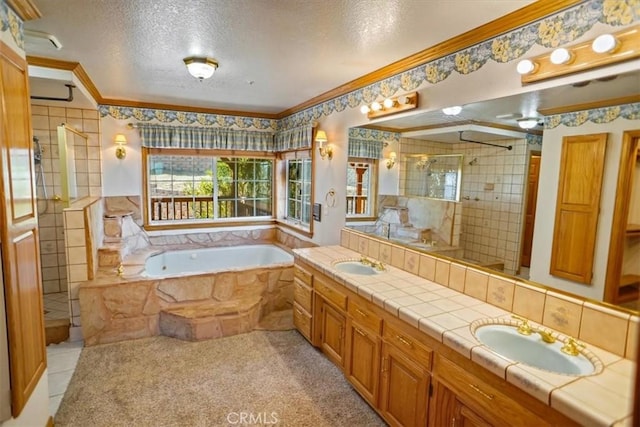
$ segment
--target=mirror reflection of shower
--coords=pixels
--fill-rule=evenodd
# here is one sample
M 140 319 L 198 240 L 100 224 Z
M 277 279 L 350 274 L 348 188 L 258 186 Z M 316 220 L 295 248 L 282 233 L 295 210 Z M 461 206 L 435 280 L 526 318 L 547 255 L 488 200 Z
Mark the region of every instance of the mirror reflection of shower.
M 49 200 L 47 192 L 44 170 L 42 163 L 42 156 L 43 152 L 38 138 L 34 136 L 33 139 L 34 146 L 33 151 L 33 158 L 36 174 L 36 194 L 38 206 L 38 214 L 41 215 L 47 212 L 48 208 Z

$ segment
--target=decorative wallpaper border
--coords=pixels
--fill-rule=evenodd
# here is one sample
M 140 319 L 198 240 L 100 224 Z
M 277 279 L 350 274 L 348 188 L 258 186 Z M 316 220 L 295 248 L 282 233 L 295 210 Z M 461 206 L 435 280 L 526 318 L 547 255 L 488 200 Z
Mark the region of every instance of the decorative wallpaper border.
M 525 137 L 527 144 L 532 145 L 537 145 L 542 146 L 543 141 L 543 137 L 542 135 L 532 134 L 527 133 Z
M 522 57 L 535 45 L 551 48 L 574 41 L 592 28 L 595 24 L 600 23 L 612 26 L 625 26 L 640 20 L 640 0 L 587 0 L 582 3 L 538 21 L 529 24 L 450 55 L 426 63 L 404 72 L 298 112 L 280 120 L 260 118 L 125 107 L 100 105 L 99 109 L 101 117 L 111 116 L 117 119 L 135 119 L 141 121 L 157 120 L 164 123 L 196 124 L 207 126 L 237 127 L 243 129 L 251 128 L 275 131 L 289 129 L 308 124 L 330 114 L 343 111 L 347 108 L 357 108 L 380 97 L 389 97 L 401 90 L 412 91 L 425 83 L 436 84 L 448 78 L 454 71 L 460 74 L 469 74 L 482 68 L 489 60 L 499 63 L 505 63 Z
M 544 118 L 544 125 L 545 129 L 552 129 L 562 124 L 568 127 L 576 127 L 581 125 L 588 121 L 599 124 L 608 123 L 617 119 L 622 118 L 630 120 L 640 120 L 640 103 L 631 103 L 629 104 L 619 105 L 580 111 L 548 116 Z
M 364 128 L 354 127 L 353 128 L 349 128 L 348 135 L 349 138 L 355 138 L 363 140 L 382 141 L 386 143 L 398 143 L 400 140 L 400 133 L 387 131 L 377 130 Z
M 8 5 L 4 0 L 0 0 L 0 32 L 3 33 L 9 31 L 16 44 L 20 49 L 24 50 L 24 36 L 23 21 Z

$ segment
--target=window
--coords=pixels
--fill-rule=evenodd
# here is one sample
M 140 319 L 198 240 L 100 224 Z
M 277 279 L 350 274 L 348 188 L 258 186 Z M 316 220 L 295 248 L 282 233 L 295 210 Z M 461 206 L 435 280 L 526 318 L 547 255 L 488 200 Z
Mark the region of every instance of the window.
M 147 168 L 148 223 L 212 221 L 239 218 L 272 217 L 272 200 L 273 160 L 264 158 L 236 157 L 205 155 L 158 154 L 154 153 L 147 156 Z
M 371 217 L 376 215 L 373 212 L 373 206 L 375 197 L 375 185 L 376 161 L 373 159 L 362 159 L 350 158 L 347 167 L 346 209 L 347 217 Z
M 297 221 L 306 224 L 310 224 L 311 202 L 311 172 L 312 166 L 310 158 L 301 158 L 299 159 L 291 159 L 287 160 L 286 168 L 287 176 L 287 191 L 286 214 L 287 219 Z

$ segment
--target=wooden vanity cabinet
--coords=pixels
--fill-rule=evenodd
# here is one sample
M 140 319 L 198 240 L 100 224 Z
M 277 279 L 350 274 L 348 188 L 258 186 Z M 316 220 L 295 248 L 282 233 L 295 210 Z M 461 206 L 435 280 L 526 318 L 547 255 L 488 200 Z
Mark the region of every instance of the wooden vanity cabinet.
M 471 426 L 534 426 L 538 427 L 549 426 L 576 426 L 579 425 L 548 406 L 518 389 L 500 378 L 489 380 L 491 373 L 473 365 L 470 361 L 457 360 L 454 362 L 438 354 L 434 363 L 434 394 L 432 398 L 431 426 L 450 426 L 454 427 Z
M 336 285 L 324 280 L 319 277 L 314 277 L 314 307 L 313 340 L 314 345 L 320 347 L 323 352 L 331 361 L 342 369 L 344 365 L 346 318 L 345 314 L 347 299 L 346 295 L 339 290 Z
M 312 292 L 313 284 L 313 274 L 297 264 L 294 267 L 294 285 L 293 300 L 293 319 L 294 325 L 297 329 L 308 341 L 312 342 L 312 324 L 313 302 Z
M 363 305 L 356 303 L 353 299 L 349 299 L 348 308 L 346 343 L 346 351 L 344 371 L 345 375 L 352 385 L 361 395 L 366 400 L 373 406 L 377 406 L 380 374 L 381 348 L 381 339 L 380 335 L 382 320 L 379 316 L 369 310 Z
M 381 387 L 380 393 L 379 408 L 381 414 L 391 426 L 426 426 L 427 422 L 429 389 L 431 380 L 430 372 L 432 351 L 424 346 L 404 331 L 399 325 L 385 322 L 383 328 Z

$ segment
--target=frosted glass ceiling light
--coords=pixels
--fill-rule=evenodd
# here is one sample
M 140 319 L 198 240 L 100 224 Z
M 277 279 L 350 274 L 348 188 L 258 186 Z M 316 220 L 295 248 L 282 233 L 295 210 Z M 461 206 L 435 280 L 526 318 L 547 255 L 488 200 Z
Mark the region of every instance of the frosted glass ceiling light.
M 573 58 L 573 54 L 564 48 L 557 48 L 552 52 L 550 56 L 550 60 L 553 64 L 558 65 L 567 64 L 571 62 Z
M 517 72 L 522 75 L 525 75 L 533 73 L 537 68 L 537 63 L 534 62 L 528 59 L 525 59 L 520 61 L 517 65 Z
M 538 124 L 538 119 L 536 118 L 525 118 L 517 120 L 517 122 L 520 128 L 525 129 L 531 129 L 537 126 Z
M 604 34 L 599 36 L 593 41 L 592 46 L 592 50 L 596 53 L 600 54 L 607 53 L 611 53 L 615 51 L 618 47 L 619 43 L 615 36 L 608 34 Z
M 453 106 L 449 107 L 446 107 L 442 109 L 442 112 L 446 115 L 454 116 L 459 114 L 461 112 L 462 108 L 461 106 Z
M 218 63 L 211 58 L 203 57 L 189 57 L 184 59 L 184 62 L 190 74 L 194 77 L 200 80 L 206 79 L 210 78 L 218 67 Z

